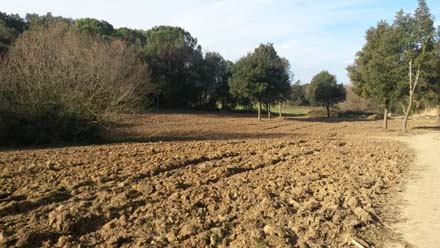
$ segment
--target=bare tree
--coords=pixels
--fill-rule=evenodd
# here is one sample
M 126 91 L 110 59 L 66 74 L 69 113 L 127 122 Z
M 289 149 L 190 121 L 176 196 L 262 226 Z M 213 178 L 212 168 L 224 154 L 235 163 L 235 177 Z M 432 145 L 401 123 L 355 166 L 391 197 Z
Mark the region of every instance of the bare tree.
M 140 106 L 145 96 L 149 77 L 148 67 L 137 59 L 135 51 L 125 45 L 123 41 L 117 40 L 105 41 L 97 37 L 79 33 L 71 29 L 66 23 L 51 23 L 47 28 L 39 28 L 25 32 L 10 49 L 0 66 L 0 113 L 7 113 L 31 123 L 36 119 L 49 113 L 62 120 L 66 120 L 73 116 L 90 121 L 100 121 L 105 119 L 110 115 L 123 112 L 133 111 Z

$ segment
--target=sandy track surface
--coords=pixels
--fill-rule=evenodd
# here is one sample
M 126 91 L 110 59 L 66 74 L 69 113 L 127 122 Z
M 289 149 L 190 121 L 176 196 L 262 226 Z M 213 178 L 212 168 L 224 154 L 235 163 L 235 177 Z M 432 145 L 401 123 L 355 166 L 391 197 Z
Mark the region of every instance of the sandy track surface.
M 404 240 L 415 247 L 426 248 L 437 248 L 440 244 L 440 148 L 440 133 L 425 134 L 401 138 L 412 149 L 416 152 L 416 161 L 410 168 L 410 180 L 406 183 L 406 187 L 402 197 L 404 201 L 403 205 L 402 216 L 403 222 L 396 225 L 396 229 L 402 236 Z
M 411 152 L 399 142 L 370 138 L 381 132 L 381 122 L 347 120 L 329 121 L 325 119 L 281 119 L 260 122 L 245 116 L 178 114 L 154 114 L 142 116 L 126 116 L 112 130 L 129 138 L 126 143 L 59 148 L 0 151 L 0 247 L 105 247 L 345 247 L 352 246 L 351 238 L 380 245 L 382 225 L 380 220 L 385 218 L 383 209 L 388 197 L 402 181 L 412 158 Z

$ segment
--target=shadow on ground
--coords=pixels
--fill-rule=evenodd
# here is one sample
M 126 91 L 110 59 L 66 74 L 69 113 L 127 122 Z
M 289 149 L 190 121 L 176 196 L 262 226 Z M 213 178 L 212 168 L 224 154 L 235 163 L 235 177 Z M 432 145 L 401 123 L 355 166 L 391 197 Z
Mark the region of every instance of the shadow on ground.
M 440 126 L 417 126 L 419 127 L 414 127 L 414 129 L 421 130 L 425 130 L 436 131 L 440 131 Z
M 291 117 L 287 117 L 283 119 L 290 121 L 305 122 L 325 123 L 331 123 L 350 122 L 365 122 L 372 121 L 374 120 L 369 120 L 365 118 L 345 118 L 333 117 L 329 118 L 323 117 L 311 117 L 305 118 Z
M 285 133 L 196 133 L 198 134 L 184 136 L 180 135 L 166 134 L 153 135 L 148 137 L 129 137 L 122 135 L 118 135 L 115 137 L 107 139 L 105 143 L 109 144 L 122 143 L 136 143 L 159 142 L 165 142 L 188 141 L 218 141 L 241 140 L 270 139 L 289 137 L 295 136 L 296 137 L 300 137 L 304 136 L 299 134 Z

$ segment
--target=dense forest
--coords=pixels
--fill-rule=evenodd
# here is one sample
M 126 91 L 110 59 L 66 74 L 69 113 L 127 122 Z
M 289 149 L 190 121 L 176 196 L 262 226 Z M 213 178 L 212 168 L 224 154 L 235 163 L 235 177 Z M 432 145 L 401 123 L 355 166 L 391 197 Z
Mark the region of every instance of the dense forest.
M 249 110 L 257 109 L 259 120 L 264 106 L 269 115 L 272 104 L 282 106 L 284 102 L 301 105 L 325 106 L 330 118 L 330 108 L 346 99 L 346 88 L 337 82 L 335 76 L 326 71 L 319 72 L 308 84 L 294 83 L 289 61 L 278 54 L 272 43 L 262 44 L 235 62 L 229 61 L 216 52 L 204 52 L 197 39 L 181 27 L 157 26 L 147 30 L 138 30 L 127 28 L 115 28 L 108 22 L 91 18 L 73 19 L 53 16 L 49 13 L 45 15 L 28 14 L 25 18 L 0 12 L 0 144 L 43 144 L 61 142 L 76 142 L 98 138 L 100 127 L 115 114 L 140 112 L 152 108 L 180 108 L 233 110 L 237 108 Z M 406 131 L 409 114 L 415 110 L 440 105 L 440 29 L 434 27 L 434 18 L 424 0 L 419 0 L 419 6 L 413 15 L 399 11 L 392 25 L 383 20 L 366 32 L 366 45 L 357 54 L 354 63 L 347 68 L 355 93 L 384 107 L 384 127 L 386 128 L 388 112 L 403 113 L 404 119 L 402 129 Z

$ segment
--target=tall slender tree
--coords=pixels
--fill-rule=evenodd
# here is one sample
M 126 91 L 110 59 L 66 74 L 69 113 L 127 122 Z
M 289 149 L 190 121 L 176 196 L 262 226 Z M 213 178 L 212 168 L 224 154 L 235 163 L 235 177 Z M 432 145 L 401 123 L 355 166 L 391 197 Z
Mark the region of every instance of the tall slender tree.
M 366 34 L 366 43 L 360 52 L 357 53 L 354 64 L 347 68 L 350 79 L 354 86 L 355 93 L 363 97 L 371 98 L 379 104 L 382 104 L 384 111 L 384 120 L 383 125 L 384 129 L 388 129 L 388 111 L 393 100 L 396 100 L 398 88 L 398 83 L 401 79 L 401 64 L 399 60 L 399 55 L 400 49 L 397 38 L 393 33 L 392 27 L 384 21 L 380 21 L 377 26 L 369 29 Z
M 406 80 L 407 84 L 402 88 L 409 92 L 407 96 L 402 97 L 402 108 L 404 113 L 404 117 L 402 125 L 402 131 L 407 131 L 409 116 L 412 110 L 414 100 L 418 87 L 420 81 L 423 76 L 429 69 L 428 63 L 434 48 L 434 41 L 435 29 L 433 23 L 433 18 L 427 5 L 425 0 L 418 0 L 418 7 L 413 16 L 403 14 L 399 12 L 393 24 L 394 31 L 401 49 L 400 57 L 408 76 Z

